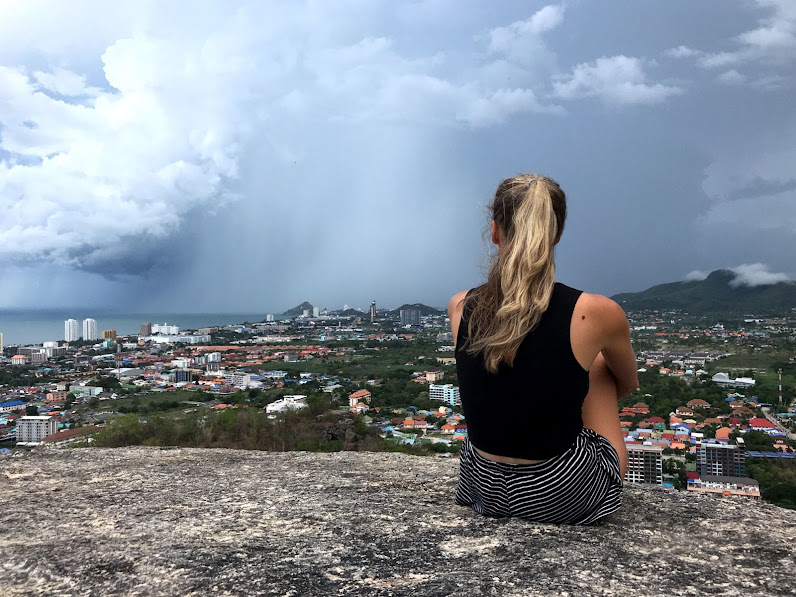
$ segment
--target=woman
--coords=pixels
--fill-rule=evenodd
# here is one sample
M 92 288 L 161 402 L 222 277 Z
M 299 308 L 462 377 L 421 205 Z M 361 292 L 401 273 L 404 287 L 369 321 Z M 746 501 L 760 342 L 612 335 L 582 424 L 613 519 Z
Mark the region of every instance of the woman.
M 462 448 L 456 502 L 487 516 L 519 516 L 543 522 L 589 524 L 619 508 L 627 455 L 619 422 L 617 399 L 638 388 L 637 370 L 626 317 L 618 304 L 603 296 L 586 293 L 555 282 L 554 247 L 560 240 L 566 216 L 565 194 L 554 180 L 534 174 L 526 174 L 501 181 L 491 204 L 491 240 L 498 248 L 485 284 L 452 297 L 448 310 L 456 346 L 455 352 L 462 404 L 469 432 Z

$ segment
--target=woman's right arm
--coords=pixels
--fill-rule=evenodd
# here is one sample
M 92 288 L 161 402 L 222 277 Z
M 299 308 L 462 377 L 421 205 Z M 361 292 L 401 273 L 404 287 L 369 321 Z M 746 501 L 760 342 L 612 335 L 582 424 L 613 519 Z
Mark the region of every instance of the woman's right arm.
M 458 329 L 461 319 L 463 307 L 463 302 L 467 294 L 467 291 L 461 291 L 453 296 L 449 301 L 448 310 L 448 316 L 450 320 L 453 341 L 455 346 L 458 334 Z
M 629 394 L 639 388 L 637 365 L 635 355 L 631 345 L 629 325 L 625 314 L 621 307 L 614 301 L 602 296 L 600 302 L 601 319 L 603 323 L 604 338 L 601 350 L 607 365 L 617 380 L 617 391 L 620 398 Z

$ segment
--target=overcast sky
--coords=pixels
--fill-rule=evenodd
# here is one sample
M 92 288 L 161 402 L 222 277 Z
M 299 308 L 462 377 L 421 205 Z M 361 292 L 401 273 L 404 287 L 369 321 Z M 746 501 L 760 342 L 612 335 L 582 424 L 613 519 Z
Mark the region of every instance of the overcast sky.
M 796 271 L 796 3 L 792 0 L 485 2 L 481 0 L 252 2 L 43 2 L 0 2 L 0 307 L 104 306 L 139 311 L 280 311 L 306 300 L 321 307 L 417 302 L 443 307 L 454 292 L 481 283 L 487 248 L 481 232 L 488 223 L 483 209 L 501 178 L 532 170 L 556 178 L 568 196 L 570 216 L 557 253 L 558 279 L 581 289 L 610 295 L 732 267 L 752 281 L 788 280 Z

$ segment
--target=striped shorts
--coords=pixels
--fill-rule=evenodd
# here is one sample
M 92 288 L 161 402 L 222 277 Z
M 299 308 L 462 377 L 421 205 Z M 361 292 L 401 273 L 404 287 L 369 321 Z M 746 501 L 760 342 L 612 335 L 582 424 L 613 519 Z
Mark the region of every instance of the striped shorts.
M 569 448 L 561 454 L 536 464 L 505 464 L 486 459 L 477 452 L 467 438 L 463 443 L 460 460 L 460 471 L 455 500 L 458 505 L 469 506 L 477 513 L 494 517 L 521 517 L 540 522 L 577 524 L 581 525 L 590 524 L 615 511 L 621 506 L 622 484 L 618 454 L 609 441 L 592 430 L 584 427 Z

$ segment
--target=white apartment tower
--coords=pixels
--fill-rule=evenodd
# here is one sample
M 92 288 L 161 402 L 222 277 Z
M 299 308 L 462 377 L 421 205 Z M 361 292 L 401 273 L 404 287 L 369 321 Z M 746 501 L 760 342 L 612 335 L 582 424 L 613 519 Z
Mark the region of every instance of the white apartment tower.
M 3 335 L 0 331 L 0 355 L 2 355 L 3 351 Z
M 55 418 L 51 416 L 24 416 L 19 419 L 17 426 L 17 434 L 16 441 L 17 445 L 35 445 L 40 444 L 45 437 L 57 432 L 57 422 Z
M 83 340 L 95 340 L 99 339 L 97 328 L 97 323 L 95 319 L 91 318 L 84 319 L 82 324 L 83 328 Z
M 662 459 L 662 447 L 632 444 L 626 445 L 628 456 L 628 465 L 625 477 L 625 482 L 634 483 L 662 485 L 663 480 Z
M 76 341 L 80 338 L 79 332 L 78 321 L 74 319 L 65 320 L 65 326 L 64 337 L 66 342 Z

